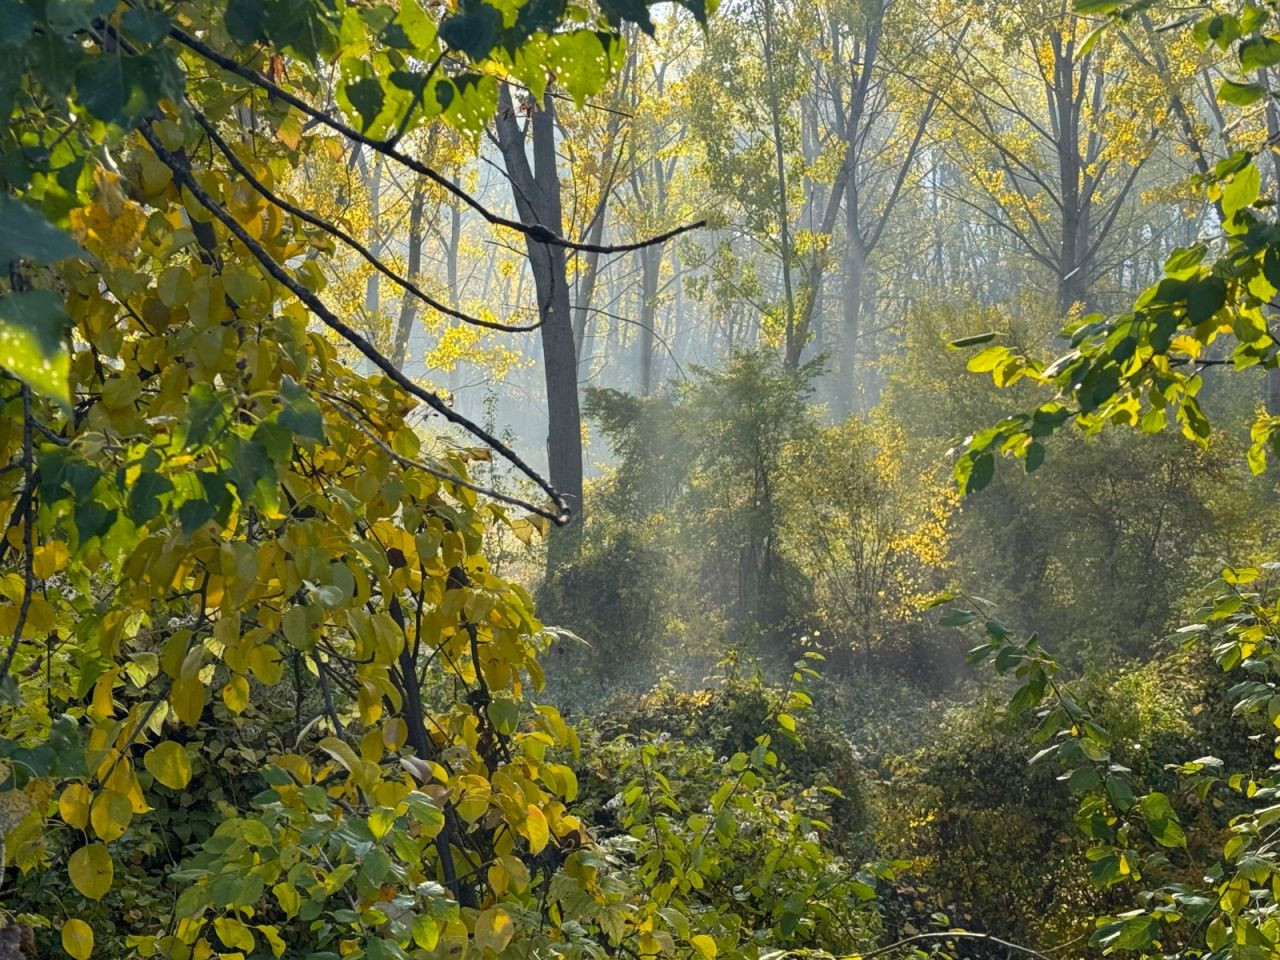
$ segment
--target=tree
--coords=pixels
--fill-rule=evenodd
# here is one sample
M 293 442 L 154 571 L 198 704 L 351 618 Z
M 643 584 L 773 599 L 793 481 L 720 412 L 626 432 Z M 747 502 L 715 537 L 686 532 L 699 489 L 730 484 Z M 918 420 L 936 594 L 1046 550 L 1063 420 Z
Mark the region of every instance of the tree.
M 953 136 L 947 141 L 960 167 L 971 172 L 972 192 L 964 203 L 1004 234 L 1014 249 L 1048 273 L 1058 308 L 1064 312 L 1074 305 L 1095 306 L 1092 290 L 1118 226 L 1130 211 L 1139 175 L 1156 149 L 1169 118 L 1169 95 L 1183 96 L 1182 84 L 1168 92 L 1158 76 L 1145 73 L 1151 62 L 1133 57 L 1112 35 L 1093 36 L 1065 2 L 1034 0 L 991 10 L 986 31 L 974 32 L 956 55 L 956 68 L 962 80 L 944 100 Z
M 970 653 L 973 660 L 992 658 L 997 670 L 1018 678 L 1010 711 L 1043 710 L 1036 740 L 1045 745 L 1038 756 L 1061 762 L 1066 780 L 1084 795 L 1076 818 L 1090 842 L 1091 879 L 1102 889 L 1138 882 L 1144 887 L 1138 908 L 1100 918 L 1090 943 L 1105 952 L 1210 957 L 1274 953 L 1280 934 L 1270 903 L 1275 870 L 1272 830 L 1275 770 L 1255 777 L 1251 757 L 1236 770 L 1212 754 L 1172 766 L 1181 781 L 1176 792 L 1144 783 L 1113 758 L 1118 746 L 1059 676 L 1059 667 L 1034 635 L 1019 641 L 980 603 L 969 601 L 953 614 L 953 623 L 983 623 L 983 641 Z M 1012 414 L 969 438 L 955 465 L 962 488 L 977 492 L 992 480 L 997 453 L 1021 458 L 1031 472 L 1044 460 L 1046 438 L 1071 424 L 1090 435 L 1112 424 L 1155 433 L 1175 424 L 1187 438 L 1207 447 L 1213 427 L 1200 402 L 1210 376 L 1230 371 L 1275 370 L 1280 358 L 1269 321 L 1279 279 L 1280 239 L 1260 197 L 1261 173 L 1252 154 L 1240 152 L 1215 165 L 1205 179 L 1206 203 L 1217 203 L 1222 234 L 1171 255 L 1160 280 L 1142 293 L 1129 311 L 1116 316 L 1093 315 L 1065 329 L 1072 349 L 1048 365 L 1004 345 L 988 346 L 968 362 L 972 369 L 991 372 L 998 385 L 1026 378 L 1052 395 L 1032 411 Z M 1230 715 L 1248 717 L 1273 714 L 1277 593 L 1268 564 L 1223 568 L 1219 593 L 1181 633 L 1190 643 L 1203 637 L 1223 670 L 1243 672 L 1230 694 Z M 1216 93 L 1223 103 L 1248 106 L 1271 95 L 1257 72 L 1280 62 L 1280 42 L 1272 12 L 1248 4 L 1239 14 L 1222 13 L 1201 19 L 1192 31 L 1205 45 L 1220 37 L 1236 61 Z M 1233 812 L 1208 854 L 1214 865 L 1205 871 L 1192 856 L 1187 827 L 1193 816 L 1228 803 Z M 1251 418 L 1248 465 L 1261 474 L 1280 440 L 1280 421 L 1264 406 Z M 1087 5 L 1115 22 L 1109 28 L 1117 31 L 1136 13 L 1118 2 Z M 988 334 L 957 342 L 958 348 L 988 342 Z
M 561 251 L 573 244 L 545 226 L 508 221 L 400 146 L 416 127 L 439 118 L 474 138 L 499 102 L 494 73 L 541 86 L 550 66 L 580 93 L 597 89 L 610 70 L 578 56 L 584 44 L 613 43 L 624 18 L 652 27 L 644 4 L 569 16 L 563 5 L 498 8 L 473 0 L 437 15 L 419 6 L 229 2 L 166 11 L 123 3 L 3 7 L 0 115 L 5 116 L 0 224 L 4 516 L 0 731 L 7 854 L 23 875 L 5 901 L 59 930 L 63 950 L 81 960 L 94 951 L 180 957 L 338 951 L 391 959 L 421 948 L 499 954 L 513 943 L 577 954 L 640 936 L 622 886 L 598 883 L 599 867 L 572 803 L 574 735 L 553 708 L 534 704 L 544 635 L 523 590 L 492 575 L 481 551 L 487 524 L 530 522 L 506 515 L 500 501 L 556 523 L 567 519 L 563 498 L 512 450 L 406 375 L 325 300 L 323 260 L 346 248 L 435 312 L 493 327 L 432 297 L 347 230 L 290 199 L 290 181 L 310 150 L 360 151 L 433 182 L 485 219 Z M 468 463 L 501 457 L 543 491 L 549 507 L 487 491 L 467 479 Z M 541 909 L 579 919 L 575 927 L 516 919 Z M 426 412 L 453 426 L 424 436 L 409 420 Z M 588 896 L 590 915 L 564 905 Z
M 527 234 L 526 243 L 537 296 L 548 414 L 547 449 L 550 481 L 564 491 L 570 505 L 580 513 L 583 505 L 583 464 L 578 389 L 578 365 L 565 248 L 546 244 Z M 556 153 L 555 98 L 544 94 L 541 102 L 531 97 L 518 113 L 508 85 L 500 90 L 496 130 L 516 207 L 524 223 L 541 225 L 560 233 L 563 229 L 561 186 Z M 552 536 L 548 552 L 549 572 L 578 556 L 581 525 Z M 530 164 L 520 114 L 527 115 L 533 160 Z M 607 51 L 601 48 L 596 56 L 607 58 Z

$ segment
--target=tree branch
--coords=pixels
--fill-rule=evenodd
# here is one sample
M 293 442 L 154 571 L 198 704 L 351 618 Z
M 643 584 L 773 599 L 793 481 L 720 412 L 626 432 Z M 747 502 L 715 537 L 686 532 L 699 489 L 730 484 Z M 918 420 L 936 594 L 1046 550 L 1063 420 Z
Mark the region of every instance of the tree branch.
M 168 35 L 184 46 L 225 70 L 257 86 L 306 114 L 313 121 L 395 160 L 409 169 L 430 179 L 477 212 L 490 224 L 506 227 L 527 235 L 535 241 L 550 245 L 588 252 L 623 253 L 662 243 L 679 235 L 705 226 L 706 220 L 694 222 L 638 242 L 615 245 L 600 245 L 568 240 L 540 223 L 524 223 L 494 213 L 448 177 L 397 150 L 392 142 L 376 140 L 362 134 L 346 124 L 327 115 L 259 73 L 222 54 L 179 28 L 173 26 Z
M 328 327 L 353 346 L 391 380 L 411 395 L 424 402 L 448 421 L 459 426 L 494 450 L 547 494 L 555 508 L 555 512 L 529 505 L 533 512 L 561 526 L 569 522 L 572 512 L 559 493 L 512 449 L 481 426 L 455 411 L 438 395 L 420 386 L 406 376 L 368 340 L 342 320 L 286 270 L 222 207 L 197 183 L 187 166 L 163 146 L 147 121 L 138 129 L 157 156 L 170 169 L 176 185 L 183 187 L 242 243 L 270 276 L 283 285 Z

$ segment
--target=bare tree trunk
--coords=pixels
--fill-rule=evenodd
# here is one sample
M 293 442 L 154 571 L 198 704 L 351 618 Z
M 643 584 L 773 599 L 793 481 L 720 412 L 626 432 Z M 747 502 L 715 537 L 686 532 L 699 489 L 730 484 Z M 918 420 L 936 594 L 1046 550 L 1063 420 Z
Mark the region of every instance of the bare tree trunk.
M 659 244 L 636 251 L 641 263 L 641 296 L 638 337 L 639 349 L 639 385 L 641 395 L 648 396 L 653 389 L 653 359 L 656 336 L 655 325 L 657 321 L 657 293 L 662 249 Z
M 421 177 L 415 183 L 411 202 L 408 244 L 407 278 L 416 284 L 420 274 L 423 242 L 423 216 L 425 201 L 425 182 Z M 391 360 L 402 371 L 406 360 L 407 347 L 419 307 L 419 300 L 406 290 L 402 298 Z
M 526 246 L 538 302 L 548 414 L 548 469 L 550 482 L 563 496 L 577 517 L 569 526 L 553 528 L 548 545 L 548 573 L 574 561 L 580 553 L 583 503 L 583 462 L 575 343 L 565 249 L 526 238 Z M 501 86 L 496 130 L 519 216 L 527 223 L 538 223 L 560 234 L 563 229 L 561 189 L 556 159 L 554 99 L 548 96 L 542 105 L 531 104 L 532 166 L 525 148 L 526 140 L 508 86 Z
M 365 163 L 361 161 L 362 172 L 368 173 L 367 184 L 370 196 L 370 211 L 369 248 L 374 257 L 380 257 L 383 251 L 382 235 L 379 222 L 383 155 L 379 152 L 375 157 L 371 172 Z M 372 271 L 366 281 L 365 310 L 368 322 L 372 328 L 380 308 L 380 273 Z
M 792 274 L 792 246 L 790 230 L 790 214 L 787 193 L 785 154 L 781 123 L 781 107 L 775 72 L 776 53 L 774 39 L 773 0 L 762 0 L 764 35 L 763 53 L 768 84 L 769 107 L 774 145 L 782 280 L 785 316 L 785 368 L 789 371 L 797 370 L 807 331 L 797 329 Z
M 843 269 L 842 312 L 837 399 L 840 415 L 846 417 L 852 414 L 855 404 L 858 369 L 856 354 L 860 337 L 863 301 L 863 287 L 866 271 L 866 252 L 861 236 L 858 220 L 856 195 L 851 192 L 846 211 L 846 241 Z

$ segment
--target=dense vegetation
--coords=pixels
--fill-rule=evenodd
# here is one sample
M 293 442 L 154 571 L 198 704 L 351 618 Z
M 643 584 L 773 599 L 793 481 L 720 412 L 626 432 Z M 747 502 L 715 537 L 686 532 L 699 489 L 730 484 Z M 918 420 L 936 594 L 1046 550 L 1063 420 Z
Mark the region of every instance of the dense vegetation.
M 1276 459 L 1280 454 L 1280 109 L 1280 8 L 1252 1 L 1195 7 L 1109 1 L 910 4 L 907 0 L 592 0 L 0 0 L 0 822 L 0 957 L 370 960 L 1139 956 L 1247 960 L 1280 956 L 1280 572 Z

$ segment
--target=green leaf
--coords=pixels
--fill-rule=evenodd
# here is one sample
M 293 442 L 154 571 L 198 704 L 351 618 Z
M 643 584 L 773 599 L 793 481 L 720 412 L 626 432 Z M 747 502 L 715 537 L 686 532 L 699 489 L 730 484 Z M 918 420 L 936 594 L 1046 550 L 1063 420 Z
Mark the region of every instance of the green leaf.
M 11 295 L 0 299 L 0 367 L 26 382 L 35 393 L 55 400 L 66 409 L 70 410 L 71 400 L 69 381 L 70 356 L 66 338 L 69 321 L 60 299 L 52 291 L 36 290 Z
M 1119 0 L 1077 0 L 1075 7 L 1076 13 L 1082 16 L 1106 16 L 1118 11 L 1124 4 Z
M 989 484 L 994 475 L 994 456 L 989 452 L 976 453 L 971 451 L 958 461 L 955 470 L 956 479 L 962 493 L 968 495 L 980 491 Z
M 1030 473 L 1035 472 L 1043 464 L 1045 457 L 1045 447 L 1037 441 L 1034 441 L 1027 446 L 1025 458 L 1025 472 Z
M 160 514 L 161 508 L 159 497 L 172 491 L 174 486 L 169 479 L 161 474 L 153 472 L 142 472 L 130 490 L 128 502 L 128 516 L 140 527 Z
M 1262 98 L 1266 91 L 1260 83 L 1241 83 L 1224 78 L 1217 91 L 1217 100 L 1239 106 L 1248 106 Z
M 1239 54 L 1241 69 L 1246 74 L 1254 72 L 1261 69 L 1280 64 L 1280 43 L 1269 37 L 1255 37 L 1244 41 L 1239 48 Z
M 360 116 L 362 124 L 361 132 L 367 132 L 377 118 L 383 107 L 385 96 L 381 83 L 373 76 L 366 76 L 345 85 L 345 93 L 352 106 Z
M 258 42 L 262 38 L 264 9 L 262 4 L 256 0 L 229 0 L 226 10 L 224 25 L 232 39 L 243 48 Z
M 323 418 L 320 409 L 305 388 L 286 375 L 281 385 L 280 393 L 285 405 L 278 418 L 279 424 L 293 432 L 296 436 L 322 442 L 324 438 Z
M 1255 163 L 1250 163 L 1234 175 L 1231 181 L 1223 187 L 1221 201 L 1224 218 L 1230 218 L 1238 211 L 1249 207 L 1257 200 L 1260 192 L 1260 173 Z
M 51 224 L 38 211 L 6 194 L 0 192 L 0 271 L 7 273 L 9 265 L 14 259 L 21 258 L 44 264 L 52 264 L 65 259 L 88 256 L 84 250 L 64 231 Z
M 439 28 L 439 38 L 450 47 L 463 53 L 473 60 L 480 60 L 486 57 L 497 43 L 502 24 L 502 16 L 500 10 L 481 0 L 464 0 L 459 6 L 459 12 L 443 21 Z
M 994 339 L 998 334 L 994 332 L 983 333 L 964 337 L 949 342 L 948 347 L 952 349 L 959 349 L 974 346 L 988 342 Z
M 149 55 L 125 55 L 118 53 L 103 53 L 85 59 L 76 72 L 76 87 L 79 100 L 92 115 L 103 121 L 129 128 L 154 110 L 165 85 L 163 73 L 156 58 Z
M 0 0 L 0 46 L 22 46 L 30 36 L 35 19 L 27 3 L 16 0 Z

